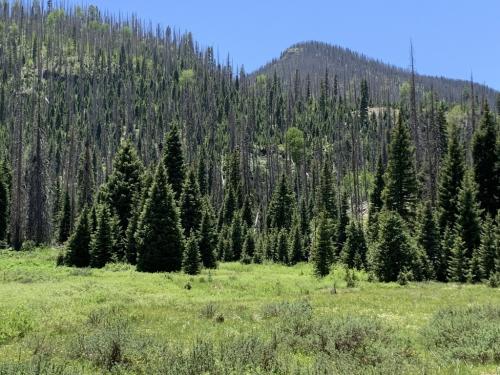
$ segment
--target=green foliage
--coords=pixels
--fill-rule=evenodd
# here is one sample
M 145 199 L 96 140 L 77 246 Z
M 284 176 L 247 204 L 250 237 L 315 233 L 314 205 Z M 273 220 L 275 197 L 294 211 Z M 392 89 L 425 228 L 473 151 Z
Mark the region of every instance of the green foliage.
M 195 233 L 191 233 L 191 234 L 187 240 L 186 245 L 183 256 L 182 263 L 182 268 L 185 273 L 191 275 L 196 275 L 200 273 L 202 264 L 199 247 L 199 241 Z
M 183 190 L 179 202 L 181 216 L 181 220 L 185 235 L 187 236 L 191 233 L 197 232 L 200 227 L 202 216 L 202 200 L 197 180 L 194 172 L 190 170 L 184 183 Z
M 170 184 L 175 195 L 175 199 L 179 199 L 183 186 L 185 175 L 185 167 L 182 147 L 179 136 L 179 132 L 177 127 L 174 123 L 166 136 L 165 141 L 165 147 L 163 157 L 164 168 L 165 168 L 167 178 L 166 180 L 168 184 Z
M 375 177 L 374 186 L 372 191 L 370 195 L 369 218 L 370 227 L 377 216 L 375 215 L 381 210 L 383 206 L 383 202 L 382 195 L 385 185 L 384 180 L 384 175 L 385 171 L 381 156 L 379 156 L 377 163 L 377 167 Z
M 75 228 L 74 232 L 69 239 L 66 249 L 66 253 L 64 261 L 66 265 L 78 267 L 88 267 L 90 264 L 90 259 L 91 229 L 89 223 L 89 210 L 85 207 L 81 212 Z
M 328 226 L 328 222 L 325 214 L 321 214 L 319 220 L 318 227 L 315 234 L 316 237 L 314 243 L 313 241 L 312 258 L 313 266 L 315 275 L 319 277 L 323 277 L 329 274 L 330 270 L 332 255 L 333 247 Z
M 289 187 L 287 179 L 285 175 L 282 175 L 276 187 L 269 205 L 267 215 L 267 224 L 268 228 L 286 229 L 290 229 L 292 222 L 293 214 L 295 207 L 295 199 L 293 193 Z
M 425 252 L 431 264 L 433 273 L 437 280 L 442 281 L 446 281 L 446 260 L 441 252 L 439 228 L 434 213 L 434 208 L 432 207 L 430 202 L 426 202 L 420 214 L 417 235 L 418 244 Z
M 244 228 L 240 213 L 235 213 L 230 229 L 230 246 L 231 248 L 230 253 L 231 257 L 225 254 L 225 260 L 227 261 L 240 260 L 242 251 L 245 237 Z
M 97 224 L 95 232 L 92 233 L 90 248 L 90 266 L 93 268 L 103 268 L 107 263 L 111 261 L 113 249 L 113 239 L 111 225 L 111 215 L 108 206 L 105 204 L 101 204 L 97 210 Z
M 415 209 L 417 198 L 417 186 L 416 172 L 414 160 L 414 148 L 411 141 L 410 133 L 407 126 L 403 122 L 401 115 L 397 124 L 392 134 L 387 168 L 385 174 L 385 187 L 383 193 L 385 207 L 398 213 L 406 222 L 414 216 Z
M 59 217 L 58 234 L 58 242 L 62 244 L 68 239 L 71 233 L 71 223 L 72 219 L 71 214 L 71 205 L 70 196 L 68 191 L 65 191 L 63 203 Z
M 497 250 L 495 240 L 495 227 L 492 218 L 489 216 L 487 216 L 483 223 L 482 227 L 480 243 L 480 247 L 478 249 L 478 253 L 481 271 L 483 278 L 488 279 L 496 270 L 496 265 L 495 263 L 497 255 Z
M 344 191 L 341 198 L 338 222 L 337 228 L 336 251 L 336 255 L 338 256 L 342 250 L 347 237 L 347 233 L 346 233 L 349 223 L 348 208 L 349 210 L 348 201 L 348 197 L 346 192 Z
M 335 184 L 331 170 L 331 166 L 326 160 L 323 164 L 320 181 L 318 188 L 317 197 L 318 201 L 316 207 L 317 212 L 325 212 L 327 219 L 333 222 L 337 221 L 338 214 L 337 209 L 337 196 L 335 190 Z
M 209 203 L 206 203 L 204 208 L 200 227 L 199 240 L 199 246 L 203 267 L 211 269 L 216 268 L 217 264 L 216 263 L 217 237 L 213 213 Z
M 6 181 L 6 177 L 4 174 L 2 169 L 0 169 L 0 242 L 6 239 L 7 230 L 8 224 L 9 202 L 8 197 L 9 199 L 8 187 Z M 3 164 L 3 160 L 1 163 Z
M 182 255 L 184 251 L 184 242 L 178 209 L 175 202 L 174 195 L 170 187 L 167 183 L 164 166 L 161 161 L 157 167 L 154 179 L 141 214 L 136 234 L 137 250 L 137 270 L 144 272 L 165 272 L 180 271 L 182 264 Z
M 251 263 L 254 257 L 256 250 L 256 244 L 254 231 L 251 229 L 247 231 L 243 247 L 241 259 L 243 263 Z
M 253 227 L 254 223 L 253 220 L 252 205 L 252 201 L 250 197 L 246 196 L 244 200 L 241 212 L 242 219 L 245 225 L 249 228 Z
M 288 255 L 289 257 L 288 236 L 288 231 L 285 229 L 281 229 L 278 233 L 277 238 L 276 249 L 276 253 L 277 261 L 282 263 L 284 264 L 288 264 L 289 260 Z
M 341 261 L 349 268 L 364 269 L 367 264 L 367 255 L 368 249 L 363 228 L 360 222 L 352 220 L 347 228 L 347 237 L 341 253 Z
M 304 248 L 301 229 L 297 222 L 292 228 L 290 235 L 289 241 L 288 260 L 291 265 L 293 265 L 304 260 Z
M 466 280 L 469 264 L 468 259 L 466 255 L 466 246 L 460 235 L 454 230 L 451 234 L 451 239 L 449 240 L 445 237 L 446 240 L 451 242 L 452 246 L 449 250 L 450 258 L 448 264 L 448 274 L 449 280 L 457 282 L 465 282 Z
M 474 134 L 472 142 L 472 151 L 474 170 L 474 177 L 478 187 L 478 198 L 482 209 L 491 215 L 495 215 L 500 206 L 500 148 L 498 145 L 498 133 L 493 114 L 489 110 L 487 102 L 485 102 L 482 116 L 479 127 Z
M 290 127 L 287 131 L 285 137 L 287 146 L 292 159 L 295 164 L 300 164 L 303 158 L 305 144 L 303 131 L 295 127 Z

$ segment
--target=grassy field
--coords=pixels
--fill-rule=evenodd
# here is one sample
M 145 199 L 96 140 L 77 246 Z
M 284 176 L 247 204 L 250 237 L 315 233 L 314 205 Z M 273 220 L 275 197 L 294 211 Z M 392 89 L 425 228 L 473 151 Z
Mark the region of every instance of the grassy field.
M 360 273 L 354 286 L 347 288 L 344 270 L 339 268 L 321 281 L 313 277 L 310 264 L 302 264 L 292 267 L 271 264 L 261 265 L 221 264 L 218 269 L 193 277 L 182 274 L 140 274 L 129 265 L 113 264 L 102 270 L 76 269 L 54 266 L 58 250 L 44 249 L 28 253 L 0 252 L 0 374 L 75 374 L 116 373 L 225 374 L 282 373 L 301 374 L 364 373 L 500 374 L 500 290 L 485 286 L 430 283 L 411 283 L 407 285 L 371 283 Z

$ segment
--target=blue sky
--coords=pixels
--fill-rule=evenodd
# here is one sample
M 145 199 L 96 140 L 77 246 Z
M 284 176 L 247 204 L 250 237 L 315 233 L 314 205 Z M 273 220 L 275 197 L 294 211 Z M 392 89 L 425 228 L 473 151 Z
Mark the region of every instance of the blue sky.
M 125 16 L 135 13 L 141 18 L 166 26 L 170 25 L 181 31 L 191 31 L 202 46 L 213 45 L 223 61 L 229 52 L 233 65 L 244 65 L 248 73 L 273 58 L 279 56 L 280 52 L 292 44 L 300 41 L 315 40 L 336 44 L 401 67 L 407 67 L 409 63 L 409 40 L 413 39 L 416 66 L 419 73 L 444 76 L 453 78 L 468 79 L 472 71 L 475 80 L 500 90 L 500 0 L 337 0 L 311 0 L 307 1 L 279 0 L 230 1 L 226 0 L 93 0 L 89 1 L 84 0 L 83 4 L 94 4 L 105 10 Z M 80 0 L 74 4 L 82 4 Z

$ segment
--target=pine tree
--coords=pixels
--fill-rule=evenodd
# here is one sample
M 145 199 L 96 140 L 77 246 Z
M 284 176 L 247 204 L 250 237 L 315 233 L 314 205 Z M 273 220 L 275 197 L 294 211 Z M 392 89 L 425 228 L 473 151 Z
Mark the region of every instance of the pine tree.
M 284 174 L 280 178 L 268 207 L 267 218 L 267 224 L 268 228 L 287 229 L 291 227 L 294 209 L 295 209 L 295 199 Z
M 8 199 L 8 189 L 5 176 L 2 174 L 0 177 L 0 242 L 6 239 L 8 223 L 8 204 L 9 206 Z M 2 173 L 1 169 L 0 173 Z
M 319 222 L 318 227 L 316 233 L 316 238 L 314 242 L 313 241 L 312 258 L 313 266 L 315 275 L 319 277 L 323 277 L 329 274 L 330 270 L 331 262 L 331 254 L 333 250 L 333 246 L 331 240 L 328 223 L 325 213 L 321 213 L 319 218 Z
M 122 232 L 125 233 L 130 219 L 132 215 L 134 199 L 135 195 L 140 191 L 141 185 L 141 179 L 143 171 L 143 167 L 135 149 L 130 140 L 123 140 L 113 160 L 113 171 L 109 178 L 104 191 L 105 198 L 109 205 L 111 211 L 115 213 L 118 217 Z
M 479 248 L 475 248 L 469 263 L 469 265 L 467 277 L 467 281 L 471 283 L 476 283 L 481 282 L 481 280 L 483 276 L 481 265 L 481 258 Z
M 93 197 L 94 191 L 94 177 L 92 165 L 92 158 L 90 149 L 90 145 L 89 141 L 86 141 L 84 147 L 80 160 L 77 179 L 78 181 L 78 188 L 77 201 L 78 209 L 80 210 L 87 206 L 89 208 L 92 204 Z
M 186 245 L 183 256 L 182 263 L 182 268 L 185 273 L 191 275 L 196 275 L 200 273 L 202 264 L 201 259 L 199 248 L 199 241 L 194 232 L 192 232 L 188 239 Z
M 180 271 L 182 264 L 182 258 L 184 250 L 184 242 L 178 209 L 175 201 L 174 194 L 166 179 L 164 165 L 160 162 L 157 167 L 152 185 L 142 211 L 136 234 L 137 250 L 137 270 L 144 272 L 169 272 Z
M 421 213 L 419 222 L 417 239 L 419 244 L 427 255 L 432 267 L 433 273 L 437 280 L 442 281 L 446 281 L 446 269 L 443 265 L 443 259 L 440 244 L 440 235 L 439 230 L 430 201 L 426 203 Z
M 251 263 L 254 257 L 256 249 L 256 247 L 254 231 L 250 229 L 250 230 L 247 231 L 244 243 L 242 252 L 241 261 L 246 264 Z
M 341 259 L 344 264 L 349 268 L 354 268 L 361 269 L 366 267 L 366 259 L 368 250 L 366 241 L 363 229 L 360 223 L 352 220 L 347 228 L 347 237 L 341 253 Z
M 440 159 L 445 156 L 448 148 L 448 133 L 447 126 L 446 113 L 445 108 L 443 103 L 441 103 L 438 108 L 436 119 L 437 129 L 438 143 L 438 147 L 439 155 Z
M 495 240 L 495 227 L 492 218 L 489 216 L 487 216 L 483 223 L 482 228 L 479 252 L 480 264 L 482 276 L 486 279 L 489 279 L 490 276 L 495 273 L 495 259 L 497 255 L 497 252 Z
M 171 129 L 167 134 L 165 140 L 165 146 L 163 158 L 164 167 L 166 171 L 167 181 L 170 185 L 175 195 L 175 199 L 179 199 L 183 187 L 185 172 L 184 160 L 183 153 L 178 131 L 177 126 L 173 125 Z
M 482 209 L 491 215 L 495 215 L 500 206 L 500 149 L 497 144 L 498 140 L 497 128 L 493 116 L 490 112 L 487 102 L 485 101 L 482 118 L 479 126 L 474 135 L 472 145 L 472 150 L 474 169 L 474 175 L 478 188 L 478 198 Z
M 381 210 L 383 206 L 383 202 L 382 195 L 385 185 L 384 180 L 384 174 L 385 172 L 381 154 L 379 155 L 375 177 L 374 183 L 374 187 L 370 195 L 369 216 L 369 222 L 371 223 L 375 218 L 377 213 Z
M 341 252 L 343 247 L 346 240 L 347 235 L 346 231 L 349 224 L 348 208 L 348 197 L 345 191 L 342 195 L 341 203 L 339 213 L 339 217 L 337 229 L 336 253 L 337 257 Z
M 71 205 L 70 196 L 68 191 L 66 191 L 64 197 L 62 208 L 59 216 L 58 237 L 58 242 L 62 244 L 68 239 L 71 233 Z
M 91 237 L 90 254 L 90 266 L 93 268 L 103 268 L 107 263 L 111 261 L 112 255 L 112 250 L 113 242 L 110 222 L 111 218 L 108 206 L 104 204 L 97 209 L 97 228 Z
M 480 217 L 480 209 L 477 200 L 477 192 L 475 183 L 469 172 L 464 178 L 464 180 L 458 196 L 457 209 L 456 228 L 465 245 L 465 255 L 466 259 L 470 260 L 475 248 L 479 247 L 480 243 L 481 224 Z
M 495 258 L 496 273 L 500 273 L 500 209 L 496 216 L 495 223 L 496 221 L 495 230 L 495 240 L 496 254 Z
M 277 243 L 277 257 L 279 262 L 284 264 L 288 264 L 288 255 L 289 250 L 288 243 L 288 231 L 284 229 L 281 229 L 278 234 Z
M 304 248 L 303 255 L 303 260 L 307 260 L 309 254 L 310 242 L 310 225 L 309 214 L 306 201 L 304 198 L 301 200 L 300 215 L 300 225 L 302 238 L 304 243 L 303 244 Z
M 233 218 L 237 209 L 237 205 L 236 200 L 233 189 L 230 186 L 226 191 L 223 208 L 222 211 L 221 219 L 222 223 L 229 225 L 233 222 Z
M 460 142 L 457 128 L 454 125 L 451 130 L 447 151 L 443 163 L 442 170 L 440 176 L 440 181 L 438 194 L 439 196 L 439 226 L 442 234 L 447 227 L 453 228 L 456 220 L 458 196 L 465 172 L 464 151 Z
M 370 255 L 370 266 L 380 280 L 384 282 L 396 281 L 400 273 L 414 270 L 414 264 L 417 262 L 415 250 L 407 230 L 405 222 L 397 212 L 387 211 L 381 211 L 379 217 L 379 230 L 378 239 Z
M 90 255 L 91 233 L 89 222 L 89 210 L 85 207 L 81 212 L 74 231 L 68 241 L 64 260 L 66 265 L 78 267 L 88 267 L 90 264 Z
M 204 152 L 201 152 L 199 158 L 198 162 L 197 175 L 198 183 L 200 192 L 202 196 L 208 194 L 208 183 L 205 158 L 206 156 Z
M 335 184 L 331 170 L 331 168 L 327 162 L 325 161 L 323 165 L 321 176 L 318 189 L 317 196 L 318 200 L 316 208 L 318 212 L 325 212 L 327 219 L 336 222 L 338 214 L 337 211 L 337 196 L 335 190 Z
M 451 236 L 452 240 L 452 246 L 450 250 L 450 256 L 448 268 L 448 274 L 449 280 L 462 283 L 466 281 L 468 265 L 468 261 L 466 255 L 466 249 L 465 244 L 462 239 L 460 235 L 455 231 L 453 231 Z
M 227 183 L 234 193 L 236 206 L 239 209 L 243 203 L 242 192 L 242 187 L 240 167 L 240 152 L 237 147 L 228 157 L 226 163 Z
M 289 245 L 289 253 L 288 258 L 291 265 L 295 264 L 304 260 L 302 235 L 300 227 L 297 222 L 293 227 L 291 231 Z
M 411 141 L 410 133 L 406 125 L 403 123 L 402 116 L 399 116 L 399 121 L 392 134 L 387 169 L 385 175 L 385 186 L 383 194 L 385 205 L 387 209 L 395 211 L 406 221 L 413 217 L 417 200 L 417 186 L 416 171 L 414 159 L 414 148 Z
M 251 228 L 253 225 L 253 218 L 252 207 L 251 198 L 248 196 L 246 196 L 243 203 L 242 210 L 241 208 L 242 219 L 248 228 Z
M 240 260 L 243 246 L 244 238 L 244 230 L 243 225 L 240 214 L 236 213 L 234 216 L 233 221 L 230 228 L 230 240 L 231 254 L 232 258 L 225 257 L 225 260 L 228 261 Z
M 216 258 L 217 237 L 215 229 L 214 220 L 213 214 L 211 208 L 207 203 L 204 209 L 200 227 L 199 246 L 203 267 L 206 268 L 212 269 L 217 267 Z
M 181 216 L 181 220 L 185 235 L 188 236 L 191 232 L 195 232 L 199 230 L 202 217 L 202 200 L 197 180 L 194 172 L 190 170 L 185 181 L 179 203 Z
M 118 216 L 114 213 L 112 213 L 110 219 L 110 228 L 111 232 L 112 246 L 111 250 L 112 258 L 114 261 L 118 262 L 126 260 L 126 246 L 127 246 L 126 242 L 125 233 L 123 233 Z

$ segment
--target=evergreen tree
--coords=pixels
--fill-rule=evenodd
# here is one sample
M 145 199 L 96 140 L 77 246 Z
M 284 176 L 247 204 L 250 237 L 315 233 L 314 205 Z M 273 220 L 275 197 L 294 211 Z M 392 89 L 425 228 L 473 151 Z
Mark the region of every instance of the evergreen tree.
M 198 183 L 200 192 L 202 196 L 208 194 L 208 183 L 205 158 L 205 153 L 201 152 L 198 162 L 197 175 Z
M 361 269 L 366 266 L 366 259 L 368 250 L 366 241 L 363 229 L 360 223 L 355 221 L 351 221 L 347 228 L 347 237 L 341 253 L 341 259 L 344 264 L 349 268 L 354 268 Z
M 229 155 L 226 163 L 227 183 L 234 193 L 236 206 L 239 209 L 243 203 L 242 192 L 242 187 L 240 167 L 240 152 L 238 148 Z
M 206 204 L 204 209 L 200 227 L 199 246 L 203 267 L 206 268 L 212 269 L 217 267 L 216 260 L 217 234 L 216 236 L 213 214 L 211 208 Z
M 251 198 L 247 195 L 244 200 L 242 210 L 241 208 L 242 215 L 242 219 L 245 224 L 249 228 L 253 227 L 253 218 L 252 207 Z
M 59 216 L 58 237 L 58 242 L 62 244 L 68 239 L 71 233 L 71 203 L 70 196 L 68 191 L 66 191 L 64 197 L 62 208 Z
M 167 181 L 170 185 L 175 195 L 175 199 L 179 199 L 183 187 L 185 172 L 184 160 L 183 153 L 178 131 L 177 126 L 173 125 L 171 129 L 167 134 L 165 140 L 165 146 L 163 158 L 164 167 L 166 171 Z
M 267 220 L 267 228 L 288 229 L 291 227 L 294 209 L 295 207 L 295 199 L 284 174 L 283 174 L 279 180 L 268 207 Z
M 110 223 L 111 217 L 108 206 L 104 204 L 97 209 L 97 226 L 96 231 L 91 235 L 90 256 L 90 266 L 93 268 L 102 268 L 111 261 L 112 256 L 113 244 L 112 232 Z
M 414 212 L 417 199 L 417 185 L 416 172 L 414 160 L 414 148 L 411 141 L 410 133 L 406 125 L 403 123 L 402 116 L 399 116 L 399 121 L 392 134 L 389 152 L 388 166 L 385 175 L 385 186 L 383 194 L 385 205 L 388 209 L 397 212 L 403 219 L 407 221 L 413 217 Z
M 462 283 L 466 281 L 468 265 L 468 261 L 466 255 L 466 249 L 465 244 L 460 235 L 456 231 L 452 231 L 452 246 L 450 250 L 450 256 L 448 268 L 448 274 L 449 280 Z
M 237 209 L 237 204 L 233 189 L 230 186 L 226 191 L 223 208 L 222 211 L 221 221 L 226 224 L 229 225 L 233 222 L 233 218 Z
M 481 280 L 483 276 L 481 265 L 481 260 L 479 248 L 475 248 L 472 255 L 472 258 L 470 259 L 468 272 L 467 277 L 467 281 L 471 283 L 476 283 L 481 282 Z
M 384 282 L 396 281 L 401 272 L 414 271 L 416 261 L 417 262 L 415 250 L 407 230 L 405 222 L 397 212 L 387 211 L 381 211 L 379 217 L 379 230 L 378 239 L 370 255 L 370 266 L 380 280 Z
M 464 180 L 458 196 L 457 209 L 456 228 L 465 245 L 465 255 L 466 259 L 470 260 L 475 248 L 479 247 L 480 243 L 481 224 L 480 219 L 480 209 L 476 198 L 477 194 L 475 183 L 469 173 L 464 178 Z
M 430 202 L 426 202 L 420 216 L 420 222 L 418 228 L 418 233 L 417 237 L 418 243 L 426 253 L 432 267 L 433 273 L 437 280 L 442 281 L 446 281 L 446 269 L 443 265 L 443 258 L 440 246 L 440 234 L 434 214 L 433 209 Z
M 439 155 L 440 159 L 445 156 L 448 148 L 448 133 L 447 126 L 446 113 L 445 108 L 443 103 L 441 103 L 438 108 L 436 116 L 436 120 L 437 128 Z
M 112 260 L 118 262 L 126 260 L 126 246 L 127 246 L 126 242 L 125 233 L 123 233 L 118 216 L 114 213 L 112 213 L 110 219 L 110 225 L 112 244 L 111 252 L 112 256 Z
M 498 213 L 495 220 L 496 224 L 495 229 L 495 240 L 496 254 L 495 259 L 496 273 L 500 274 L 500 209 Z
M 0 242 L 6 239 L 8 223 L 8 196 L 9 198 L 7 184 L 5 180 L 5 176 L 2 174 L 0 177 Z M 0 173 L 2 173 L 1 169 Z
M 308 250 L 310 245 L 310 225 L 309 214 L 306 201 L 304 198 L 301 200 L 300 215 L 300 225 L 304 248 L 303 256 L 304 256 L 303 260 L 307 260 L 309 254 Z
M 333 247 L 331 240 L 328 223 L 325 213 L 321 213 L 319 219 L 318 227 L 315 235 L 316 237 L 313 243 L 312 256 L 313 267 L 315 275 L 319 277 L 323 277 L 329 274 L 330 270 Z
M 325 212 L 327 219 L 336 222 L 338 214 L 337 211 L 337 201 L 335 189 L 335 184 L 331 170 L 331 168 L 326 160 L 323 164 L 322 171 L 317 194 L 317 198 L 318 200 L 316 208 L 318 212 Z
M 226 261 L 240 260 L 243 246 L 244 238 L 244 230 L 243 225 L 240 213 L 235 213 L 232 224 L 230 230 L 230 240 L 231 254 L 232 258 L 225 258 Z
M 78 188 L 77 201 L 78 209 L 80 210 L 87 206 L 90 207 L 92 203 L 94 191 L 94 177 L 92 163 L 92 158 L 90 148 L 90 144 L 88 140 L 85 143 L 84 149 L 80 158 L 80 162 L 77 179 L 78 181 Z
M 277 257 L 279 262 L 284 264 L 288 264 L 288 255 L 289 250 L 288 245 L 288 231 L 284 229 L 281 229 L 278 234 L 277 243 Z
M 337 228 L 336 255 L 338 256 L 341 252 L 344 244 L 346 240 L 347 235 L 346 231 L 349 224 L 348 208 L 348 197 L 346 192 L 344 191 L 342 195 L 341 203 L 340 207 L 338 224 Z
M 139 159 L 136 151 L 130 140 L 123 140 L 113 160 L 113 171 L 109 178 L 104 191 L 104 196 L 109 205 L 111 212 L 115 212 L 118 217 L 121 230 L 124 234 L 128 226 L 128 222 L 132 215 L 134 199 L 135 195 L 140 191 L 143 168 L 141 161 Z
M 474 135 L 472 145 L 472 150 L 474 169 L 474 175 L 478 188 L 478 198 L 482 209 L 491 215 L 495 215 L 500 206 L 500 149 L 498 145 L 498 140 L 497 129 L 493 116 L 490 112 L 487 102 L 485 101 L 482 118 L 479 126 Z
M 384 180 L 384 171 L 385 173 L 384 166 L 382 161 L 382 157 L 383 156 L 379 155 L 375 177 L 373 190 L 370 195 L 369 216 L 369 221 L 372 222 L 376 216 L 377 213 L 382 209 L 383 205 L 382 193 L 384 189 L 385 185 Z
M 480 242 L 479 253 L 481 272 L 482 276 L 486 279 L 489 279 L 490 276 L 495 273 L 496 264 L 495 264 L 497 253 L 496 245 L 495 240 L 495 227 L 492 218 L 489 216 L 487 216 L 483 223 Z
M 185 181 L 179 203 L 181 215 L 181 220 L 185 235 L 188 236 L 191 232 L 195 232 L 199 230 L 203 212 L 202 211 L 202 200 L 197 180 L 194 172 L 190 170 Z
M 447 152 L 444 159 L 440 176 L 439 193 L 439 226 L 442 234 L 447 227 L 453 228 L 456 220 L 458 196 L 465 172 L 464 151 L 460 142 L 457 128 L 453 126 L 450 134 L 450 138 L 448 144 Z
M 174 194 L 170 186 L 167 182 L 163 163 L 159 162 L 157 167 L 152 185 L 142 211 L 136 234 L 137 250 L 137 270 L 144 272 L 167 272 L 180 271 L 182 264 L 182 257 L 184 250 L 184 242 L 178 209 L 175 201 Z
M 241 259 L 243 263 L 251 263 L 254 257 L 256 249 L 256 247 L 254 231 L 250 229 L 250 230 L 247 231 L 243 247 Z
M 187 241 L 183 256 L 182 264 L 182 268 L 185 273 L 191 275 L 196 275 L 200 273 L 202 264 L 201 259 L 199 248 L 199 241 L 194 232 L 191 233 Z
M 89 210 L 85 207 L 81 212 L 74 231 L 70 237 L 68 242 L 64 261 L 66 265 L 78 267 L 88 267 L 90 264 L 90 255 L 91 233 L 89 222 Z
M 293 226 L 291 232 L 289 244 L 289 253 L 288 258 L 291 265 L 295 264 L 304 260 L 302 235 L 300 225 L 299 227 L 298 223 Z

